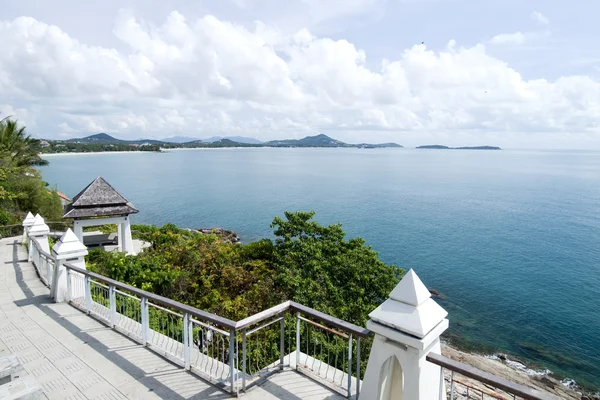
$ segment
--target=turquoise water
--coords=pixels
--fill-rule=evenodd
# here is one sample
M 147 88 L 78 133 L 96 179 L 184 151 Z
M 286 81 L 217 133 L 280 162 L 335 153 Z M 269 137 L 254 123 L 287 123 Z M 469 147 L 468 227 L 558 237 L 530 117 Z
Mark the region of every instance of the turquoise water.
M 441 305 L 448 310 L 451 328 L 446 336 L 462 345 L 486 351 L 505 351 L 588 385 L 600 386 L 600 153 L 580 151 L 449 151 L 393 149 L 262 149 L 181 150 L 160 154 L 113 154 L 49 157 L 50 165 L 42 169 L 44 179 L 71 197 L 101 174 L 141 210 L 133 222 L 161 225 L 170 221 L 182 227 L 222 227 L 236 230 L 245 242 L 271 235 L 270 221 L 287 210 L 314 210 L 320 223 L 342 222 L 349 235 L 364 237 L 380 254 L 382 260 L 406 268 L 414 268 L 426 285 L 442 293 Z

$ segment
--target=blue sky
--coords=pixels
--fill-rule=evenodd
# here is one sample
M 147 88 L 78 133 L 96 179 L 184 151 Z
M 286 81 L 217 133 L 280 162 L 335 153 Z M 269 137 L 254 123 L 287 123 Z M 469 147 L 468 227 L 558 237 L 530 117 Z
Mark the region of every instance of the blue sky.
M 57 138 L 75 137 L 103 131 L 124 138 L 185 136 L 244 135 L 266 140 L 323 133 L 350 142 L 394 141 L 403 144 L 443 143 L 453 145 L 498 144 L 507 147 L 546 148 L 600 148 L 600 56 L 598 52 L 600 3 L 587 1 L 361 0 L 233 0 L 193 2 L 176 0 L 86 2 L 67 0 L 23 0 L 3 4 L 0 31 L 7 44 L 0 66 L 0 112 L 19 118 L 33 135 Z

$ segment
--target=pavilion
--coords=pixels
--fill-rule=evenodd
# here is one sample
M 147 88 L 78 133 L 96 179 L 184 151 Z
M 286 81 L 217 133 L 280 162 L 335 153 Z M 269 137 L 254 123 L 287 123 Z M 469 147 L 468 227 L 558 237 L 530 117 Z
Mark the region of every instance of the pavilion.
M 83 227 L 104 225 L 107 224 L 117 224 L 118 228 L 117 238 L 118 244 L 118 250 L 130 254 L 135 254 L 131 232 L 131 228 L 130 215 L 139 212 L 129 201 L 118 192 L 102 177 L 98 177 L 74 197 L 72 202 L 65 207 L 65 211 L 63 218 L 74 219 L 73 231 L 79 240 L 84 243 Z

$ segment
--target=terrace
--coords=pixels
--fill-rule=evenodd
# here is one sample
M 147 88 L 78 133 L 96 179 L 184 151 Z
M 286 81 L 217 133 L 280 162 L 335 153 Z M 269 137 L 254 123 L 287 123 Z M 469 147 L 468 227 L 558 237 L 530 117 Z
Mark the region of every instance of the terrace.
M 50 251 L 47 238 L 50 230 L 39 215 L 22 236 L 0 239 L 0 351 L 0 398 L 99 399 L 191 399 L 228 398 L 242 396 L 249 399 L 336 399 L 340 398 L 389 399 L 553 399 L 551 395 L 522 386 L 441 356 L 439 336 L 448 326 L 447 314 L 434 300 L 413 271 L 409 271 L 383 304 L 374 311 L 365 329 L 293 302 L 288 301 L 240 321 L 233 321 L 127 285 L 87 271 L 85 265 L 86 248 L 69 229 Z M 476 381 L 478 385 L 465 384 L 464 378 Z

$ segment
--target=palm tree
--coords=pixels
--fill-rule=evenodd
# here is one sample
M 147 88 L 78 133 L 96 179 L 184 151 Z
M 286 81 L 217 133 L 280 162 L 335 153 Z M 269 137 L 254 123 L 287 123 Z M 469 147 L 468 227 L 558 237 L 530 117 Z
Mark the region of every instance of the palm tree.
M 11 120 L 9 116 L 0 121 L 0 162 L 19 167 L 29 167 L 34 166 L 47 165 L 48 161 L 43 159 L 39 156 L 40 144 L 40 140 L 35 139 L 26 134 L 24 126 L 20 126 L 16 120 Z

